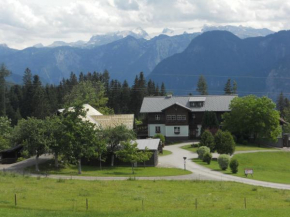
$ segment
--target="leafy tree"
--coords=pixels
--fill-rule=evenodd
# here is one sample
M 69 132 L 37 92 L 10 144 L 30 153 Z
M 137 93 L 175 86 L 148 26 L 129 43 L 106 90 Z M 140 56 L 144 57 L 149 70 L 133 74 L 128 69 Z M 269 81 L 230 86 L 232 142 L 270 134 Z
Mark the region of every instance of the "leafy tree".
M 159 138 L 162 143 L 163 147 L 165 144 L 165 139 L 164 135 L 160 134 L 157 134 L 153 137 L 155 138 Z
M 285 116 L 284 112 L 285 106 L 285 101 L 284 96 L 282 91 L 279 95 L 279 97 L 278 97 L 276 106 L 278 111 L 280 112 L 281 117 L 284 117 Z
M 96 131 L 96 126 L 90 122 L 82 120 L 82 117 L 85 117 L 86 113 L 82 106 L 76 104 L 74 107 L 74 111 L 69 111 L 67 108 L 63 113 L 63 118 L 62 123 L 64 126 L 63 134 L 60 143 L 65 145 L 63 154 L 69 162 L 74 163 L 78 165 L 78 172 L 80 175 L 82 171 L 81 166 L 81 159 L 85 157 L 85 158 L 89 158 L 94 157 L 96 153 L 97 145 L 101 140 L 100 140 Z
M 214 138 L 211 132 L 207 130 L 205 130 L 202 135 L 201 138 L 200 142 L 200 146 L 205 146 L 209 148 L 210 150 L 210 152 L 214 152 L 215 148 Z
M 28 152 L 30 156 L 36 156 L 35 160 L 36 164 L 36 169 L 37 173 L 39 171 L 38 162 L 39 156 L 46 153 L 48 150 L 49 138 L 45 135 L 47 130 L 46 125 L 44 120 L 42 120 L 34 118 L 28 118 L 27 120 L 25 119 L 20 120 L 13 133 L 14 141 L 16 142 L 24 145 L 24 149 Z
M 232 94 L 232 92 L 231 79 L 228 79 L 225 85 L 224 90 L 225 94 L 228 95 Z
M 220 167 L 222 170 L 226 170 L 228 168 L 230 160 L 230 156 L 225 154 L 223 154 L 219 156 L 218 159 L 218 163 Z
M 197 85 L 197 87 L 196 91 L 200 93 L 202 95 L 208 95 L 207 84 L 205 79 L 203 75 L 202 74 L 199 78 Z
M 73 87 L 72 91 L 64 97 L 65 105 L 68 106 L 72 106 L 76 104 L 81 105 L 85 104 L 89 104 L 97 109 L 101 112 L 106 106 L 108 99 L 105 95 L 105 90 L 103 84 L 100 82 L 94 83 L 90 81 L 84 81 Z
M 144 152 L 139 150 L 137 147 L 137 143 L 135 141 L 133 144 L 129 141 L 121 142 L 121 150 L 117 151 L 116 153 L 118 157 L 119 158 L 123 161 L 126 162 L 130 162 L 132 167 L 132 174 L 134 174 L 134 163 L 138 162 L 139 161 L 144 161 L 149 159 L 151 154 L 147 149 Z
M 220 127 L 219 126 L 219 123 L 215 112 L 209 111 L 205 111 L 204 116 L 203 114 L 202 125 L 202 129 L 203 131 L 207 129 L 211 129 Z
M 234 153 L 235 149 L 235 143 L 233 138 L 230 132 L 224 132 L 220 130 L 218 130 L 218 131 L 215 135 L 214 139 L 215 143 L 215 147 L 218 153 L 221 154 L 227 154 L 231 155 Z
M 118 150 L 118 148 L 119 144 L 123 141 L 133 140 L 137 138 L 136 137 L 134 130 L 130 130 L 123 125 L 121 125 L 113 128 L 109 128 L 104 130 L 104 135 L 107 141 L 108 146 L 109 144 L 108 150 L 110 151 L 111 155 L 111 166 L 114 166 L 114 156 Z
M 6 77 L 10 75 L 10 71 L 8 70 L 4 64 L 3 63 L 0 67 L 0 116 L 5 116 L 6 114 L 6 84 L 5 77 Z
M 13 128 L 11 126 L 11 120 L 10 120 L 6 117 L 0 116 L 0 151 L 3 150 L 10 148 L 11 144 L 10 143 L 11 136 Z
M 277 141 L 277 137 L 281 134 L 281 129 L 279 123 L 279 112 L 274 108 L 276 107 L 272 100 L 266 97 L 259 97 L 252 95 L 242 97 L 240 98 L 236 97 L 231 101 L 230 108 L 231 112 L 223 114 L 223 127 L 230 132 L 238 136 L 241 136 L 249 138 L 253 136 L 254 140 L 261 138 L 274 141 Z

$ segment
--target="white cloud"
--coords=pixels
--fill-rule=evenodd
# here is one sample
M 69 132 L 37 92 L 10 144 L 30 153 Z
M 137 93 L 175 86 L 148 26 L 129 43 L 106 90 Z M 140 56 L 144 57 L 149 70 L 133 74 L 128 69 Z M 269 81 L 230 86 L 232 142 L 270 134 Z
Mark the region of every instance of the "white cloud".
M 288 29 L 290 26 L 289 22 L 290 18 L 290 0 L 181 0 L 71 0 L 0 0 L 0 43 L 6 43 L 12 47 L 23 48 L 40 42 L 48 44 L 55 40 L 75 41 L 78 40 L 88 40 L 91 35 L 126 29 L 131 29 L 139 26 L 144 28 L 149 31 L 152 30 L 156 31 L 165 27 L 184 29 L 189 28 L 200 29 L 204 24 L 217 25 L 242 25 L 260 28 L 264 27 L 275 30 Z

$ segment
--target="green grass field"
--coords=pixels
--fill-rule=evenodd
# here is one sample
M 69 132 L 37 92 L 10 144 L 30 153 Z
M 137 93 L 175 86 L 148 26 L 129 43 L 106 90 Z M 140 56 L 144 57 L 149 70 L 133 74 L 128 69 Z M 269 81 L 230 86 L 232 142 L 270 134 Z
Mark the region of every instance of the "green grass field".
M 260 216 L 289 216 L 290 208 L 290 191 L 259 187 L 228 182 L 190 181 L 93 181 L 67 180 L 56 180 L 45 178 L 41 179 L 30 177 L 25 177 L 6 174 L 7 175 L 0 174 L 0 216 L 7 217 L 29 217 L 33 216 L 52 217 L 79 217 L 108 216 L 131 217 L 135 216 L 145 217 L 156 216 L 160 217 L 207 216 L 233 216 L 237 217 L 246 216 L 251 216 L 255 217 Z M 17 194 L 17 206 L 14 205 L 14 195 Z M 244 198 L 246 198 L 247 204 L 247 209 L 245 209 Z M 86 212 L 86 199 L 88 199 L 88 209 Z M 197 211 L 195 208 L 195 202 L 197 198 Z
M 248 176 L 249 179 L 252 179 L 272 182 L 279 183 L 283 183 L 290 184 L 290 152 L 259 152 L 261 153 L 256 153 L 238 154 L 232 157 L 238 160 L 239 164 L 239 170 L 237 174 L 232 174 L 229 167 L 226 171 L 221 171 L 217 162 L 218 161 L 212 161 L 210 166 L 198 159 L 194 159 L 193 161 L 199 164 L 209 168 L 213 170 L 220 171 L 227 174 L 235 175 L 241 177 L 245 177 L 244 172 L 244 168 L 250 168 L 254 170 L 254 177 Z
M 173 168 L 146 167 L 144 169 L 143 165 L 138 165 L 140 166 L 134 169 L 134 174 L 132 174 L 132 169 L 130 166 L 126 167 L 104 167 L 100 171 L 99 167 L 93 166 L 82 166 L 82 174 L 80 175 L 78 174 L 78 170 L 76 165 L 69 165 L 64 168 L 55 169 L 53 161 L 48 162 L 40 165 L 40 173 L 56 174 L 74 176 L 86 176 L 109 177 L 130 177 L 134 176 L 139 177 L 146 177 L 163 176 L 167 176 L 186 175 L 192 173 L 189 171 L 185 171 L 181 169 Z M 31 167 L 26 170 L 32 173 L 35 173 L 35 167 Z
M 167 150 L 163 150 L 163 154 L 159 154 L 158 153 L 159 157 L 166 156 L 172 154 L 172 152 Z
M 262 150 L 275 150 L 275 148 L 265 147 L 259 147 L 255 145 L 251 144 L 247 145 L 236 144 L 235 152 L 236 151 L 254 151 L 259 150 L 257 151 Z M 193 147 L 190 145 L 184 145 L 186 146 L 182 146 L 181 148 L 189 151 L 196 152 L 198 148 L 199 147 Z

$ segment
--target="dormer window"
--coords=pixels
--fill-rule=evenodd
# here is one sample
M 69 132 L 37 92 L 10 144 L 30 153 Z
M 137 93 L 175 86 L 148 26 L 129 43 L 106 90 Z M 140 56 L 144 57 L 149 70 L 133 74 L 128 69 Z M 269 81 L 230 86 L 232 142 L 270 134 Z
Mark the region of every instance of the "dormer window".
M 200 108 L 204 106 L 205 100 L 207 98 L 203 97 L 190 97 L 189 100 L 190 107 L 196 108 Z

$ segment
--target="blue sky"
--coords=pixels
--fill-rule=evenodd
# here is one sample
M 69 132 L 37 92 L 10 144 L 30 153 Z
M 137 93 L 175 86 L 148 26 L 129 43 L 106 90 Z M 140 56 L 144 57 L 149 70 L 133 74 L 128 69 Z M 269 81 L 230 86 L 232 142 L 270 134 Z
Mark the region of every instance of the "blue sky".
M 87 41 L 93 35 L 123 30 L 129 30 L 138 27 L 145 29 L 149 34 L 154 35 L 160 33 L 164 27 L 180 30 L 186 30 L 190 28 L 194 31 L 199 31 L 205 25 L 242 25 L 257 28 L 268 28 L 272 30 L 277 31 L 290 28 L 290 0 L 0 0 L 0 43 L 6 43 L 10 47 L 21 49 L 39 43 L 46 45 L 59 40 L 70 42 L 79 40 L 83 40 Z

